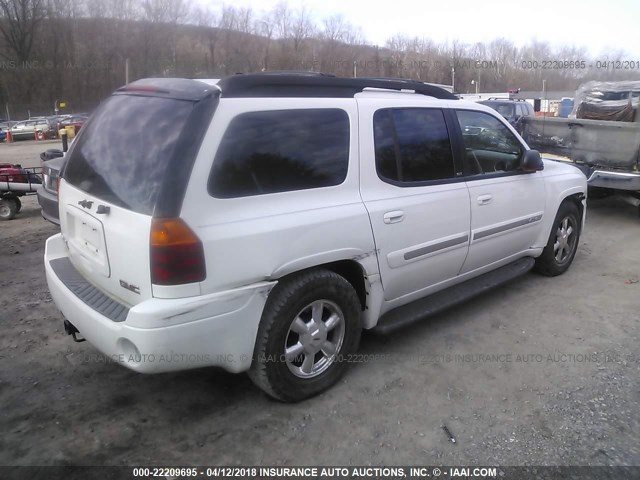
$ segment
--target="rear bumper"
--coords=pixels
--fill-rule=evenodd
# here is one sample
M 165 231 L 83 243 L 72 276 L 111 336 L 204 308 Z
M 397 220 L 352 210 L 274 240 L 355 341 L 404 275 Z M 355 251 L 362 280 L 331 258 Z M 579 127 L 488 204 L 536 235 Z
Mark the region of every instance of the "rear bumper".
M 165 299 L 151 298 L 131 307 L 125 321 L 116 322 L 103 315 L 87 304 L 72 292 L 56 274 L 50 264 L 51 260 L 68 256 L 66 246 L 60 233 L 47 239 L 44 259 L 47 282 L 54 302 L 68 321 L 72 323 L 88 341 L 110 359 L 140 373 L 154 373 L 210 366 L 219 366 L 231 372 L 242 372 L 250 367 L 259 323 L 268 293 L 276 282 L 262 282 L 237 289 L 203 296 L 175 299 Z
M 60 225 L 58 205 L 58 199 L 57 195 L 50 192 L 41 186 L 37 190 L 37 196 L 41 209 L 42 216 L 47 220 L 57 225 Z
M 640 174 L 623 172 L 618 172 L 603 170 L 593 170 L 588 176 L 588 185 L 594 187 L 598 187 L 615 189 L 633 191 L 640 191 Z

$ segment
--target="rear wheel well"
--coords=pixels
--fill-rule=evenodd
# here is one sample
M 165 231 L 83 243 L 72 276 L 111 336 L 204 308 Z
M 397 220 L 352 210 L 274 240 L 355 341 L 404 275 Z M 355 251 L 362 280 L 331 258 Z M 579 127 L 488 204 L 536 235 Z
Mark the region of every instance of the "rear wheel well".
M 359 298 L 362 310 L 365 310 L 367 302 L 366 297 L 368 295 L 365 282 L 365 274 L 361 265 L 354 260 L 341 260 L 338 261 L 317 265 L 304 270 L 319 269 L 325 269 L 333 272 L 345 278 L 352 286 L 355 290 Z M 298 271 L 288 275 L 298 274 L 302 271 Z

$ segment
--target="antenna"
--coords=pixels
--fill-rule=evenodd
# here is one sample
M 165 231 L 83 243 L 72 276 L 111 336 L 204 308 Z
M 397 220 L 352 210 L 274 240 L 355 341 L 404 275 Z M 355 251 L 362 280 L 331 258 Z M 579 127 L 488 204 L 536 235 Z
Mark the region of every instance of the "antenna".
M 542 103 L 541 107 L 545 104 L 546 100 L 546 79 L 543 79 L 542 90 Z M 543 116 L 542 137 L 544 142 L 545 136 L 545 128 L 546 116 L 544 111 L 542 112 Z

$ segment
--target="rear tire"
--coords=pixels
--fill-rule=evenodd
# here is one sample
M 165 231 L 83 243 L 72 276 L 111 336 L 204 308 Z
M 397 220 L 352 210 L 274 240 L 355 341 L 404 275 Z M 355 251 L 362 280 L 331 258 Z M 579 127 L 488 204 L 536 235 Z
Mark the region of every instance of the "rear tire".
M 15 198 L 5 198 L 0 200 L 0 221 L 6 221 L 10 220 L 14 218 L 18 210 L 18 205 Z
M 572 201 L 565 201 L 561 205 L 555 218 L 547 245 L 545 247 L 541 256 L 537 258 L 534 270 L 543 275 L 548 276 L 555 276 L 560 275 L 566 272 L 570 266 L 575 256 L 579 241 L 581 226 L 581 216 L 578 208 Z
M 252 365 L 248 373 L 255 384 L 273 398 L 287 402 L 297 402 L 316 395 L 327 389 L 337 382 L 348 368 L 348 356 L 357 351 L 361 334 L 361 303 L 352 285 L 342 276 L 327 270 L 313 270 L 294 275 L 279 282 L 269 295 L 261 320 L 256 340 Z

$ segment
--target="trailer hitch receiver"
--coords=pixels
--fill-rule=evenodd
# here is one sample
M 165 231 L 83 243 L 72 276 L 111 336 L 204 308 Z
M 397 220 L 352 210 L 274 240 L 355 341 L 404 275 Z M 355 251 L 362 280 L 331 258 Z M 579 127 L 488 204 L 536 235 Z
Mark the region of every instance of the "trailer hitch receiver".
M 65 318 L 64 323 L 64 327 L 65 333 L 72 336 L 74 341 L 79 343 L 82 342 L 86 341 L 86 339 L 81 337 L 76 336 L 80 333 L 76 327 L 67 320 Z

